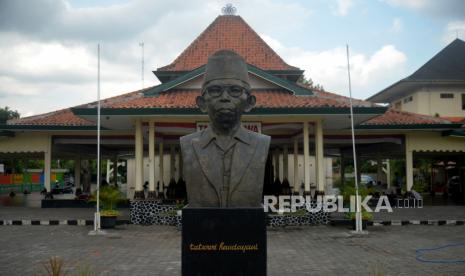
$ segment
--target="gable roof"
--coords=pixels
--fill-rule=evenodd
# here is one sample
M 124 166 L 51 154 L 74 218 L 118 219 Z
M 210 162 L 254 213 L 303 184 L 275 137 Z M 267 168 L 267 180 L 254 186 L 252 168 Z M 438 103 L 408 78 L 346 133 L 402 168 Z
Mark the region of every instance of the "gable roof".
M 457 38 L 411 75 L 404 80 L 465 80 L 465 42 Z
M 264 70 L 300 70 L 297 68 L 289 65 L 254 31 L 240 16 L 232 15 L 220 15 L 172 62 L 173 63 L 157 69 L 160 71 L 189 71 L 197 68 L 207 63 L 208 57 L 218 50 L 225 49 L 233 50 L 244 58 L 246 62 Z
M 465 42 L 459 39 L 456 39 L 448 45 L 411 75 L 395 83 L 367 99 L 367 100 L 377 102 L 391 102 L 406 96 L 416 87 L 424 85 L 432 86 L 437 85 L 465 85 Z
M 450 128 L 459 128 L 463 125 L 460 123 L 454 123 L 446 119 L 440 117 L 436 117 L 403 111 L 395 110 L 397 109 L 390 108 L 383 114 L 367 121 L 356 127 L 359 129 L 413 129 Z
M 286 80 L 275 76 L 257 67 L 247 63 L 248 72 L 276 85 L 289 91 L 296 95 L 305 95 L 309 96 L 313 94 L 310 89 L 296 84 L 292 82 Z M 181 75 L 170 81 L 163 83 L 160 85 L 148 89 L 144 92 L 146 96 L 151 96 L 156 95 L 161 92 L 165 92 L 193 79 L 198 77 L 204 74 L 205 70 L 205 64 L 191 71 L 185 73 Z

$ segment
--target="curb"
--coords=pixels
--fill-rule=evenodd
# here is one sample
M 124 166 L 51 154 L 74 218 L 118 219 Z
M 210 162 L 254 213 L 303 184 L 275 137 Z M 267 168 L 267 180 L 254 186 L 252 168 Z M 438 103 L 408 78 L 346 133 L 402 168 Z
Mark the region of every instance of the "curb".
M 397 226 L 418 225 L 432 225 L 443 226 L 441 225 L 458 226 L 465 225 L 465 220 L 384 220 L 386 221 L 380 220 L 376 220 L 372 221 L 368 221 L 367 224 L 369 226 L 373 226 L 377 227 L 384 226 Z M 351 225 L 353 221 L 345 219 L 337 219 L 333 220 L 330 220 L 330 225 L 336 226 L 347 225 Z
M 87 226 L 93 225 L 94 221 L 92 220 L 78 219 L 73 219 L 69 220 L 0 220 L 0 226 L 2 225 L 6 226 L 11 225 L 19 226 L 20 225 L 48 225 L 52 226 L 61 225 Z M 131 224 L 130 220 L 117 220 L 116 223 L 117 225 L 130 224 Z

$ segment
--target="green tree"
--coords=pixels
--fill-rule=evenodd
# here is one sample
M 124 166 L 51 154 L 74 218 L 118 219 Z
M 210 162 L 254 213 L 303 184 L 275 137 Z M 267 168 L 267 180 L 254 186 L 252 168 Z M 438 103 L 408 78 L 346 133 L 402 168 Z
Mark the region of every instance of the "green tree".
M 302 85 L 311 89 L 322 90 L 320 91 L 325 91 L 323 86 L 319 84 L 315 84 L 311 78 L 307 78 L 303 75 L 302 75 L 297 82 Z
M 7 120 L 11 119 L 15 119 L 20 117 L 20 116 L 19 112 L 15 110 L 12 110 L 7 106 L 3 108 L 0 108 L 0 124 L 5 124 Z

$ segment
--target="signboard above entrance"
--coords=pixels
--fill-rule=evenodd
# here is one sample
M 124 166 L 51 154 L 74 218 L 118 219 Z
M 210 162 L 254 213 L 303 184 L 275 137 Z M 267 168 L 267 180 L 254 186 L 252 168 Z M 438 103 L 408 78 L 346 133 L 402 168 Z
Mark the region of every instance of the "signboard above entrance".
M 261 133 L 262 131 L 261 126 L 261 122 L 242 122 L 242 126 L 247 129 L 254 132 Z M 197 131 L 200 131 L 207 128 L 209 126 L 209 122 L 198 122 L 197 121 L 196 126 Z

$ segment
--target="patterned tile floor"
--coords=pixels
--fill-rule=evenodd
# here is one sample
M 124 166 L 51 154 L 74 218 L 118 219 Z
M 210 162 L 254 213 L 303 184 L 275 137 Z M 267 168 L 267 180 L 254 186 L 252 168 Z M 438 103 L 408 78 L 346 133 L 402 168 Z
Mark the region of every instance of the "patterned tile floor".
M 371 227 L 367 235 L 353 236 L 345 227 L 319 226 L 268 230 L 268 275 L 464 275 L 465 264 L 436 264 L 419 262 L 415 258 L 415 249 L 433 247 L 452 243 L 465 242 L 465 226 L 433 226 L 411 225 L 402 227 Z M 57 256 L 63 260 L 67 275 L 81 275 L 77 272 L 88 269 L 95 275 L 180 275 L 180 253 L 181 234 L 174 227 L 164 226 L 150 226 L 122 225 L 105 236 L 88 236 L 91 226 L 0 226 L 1 243 L 0 250 L 0 275 L 40 275 L 44 271 L 43 264 L 52 256 Z M 439 251 L 426 253 L 423 258 L 434 259 L 465 259 L 465 245 Z

